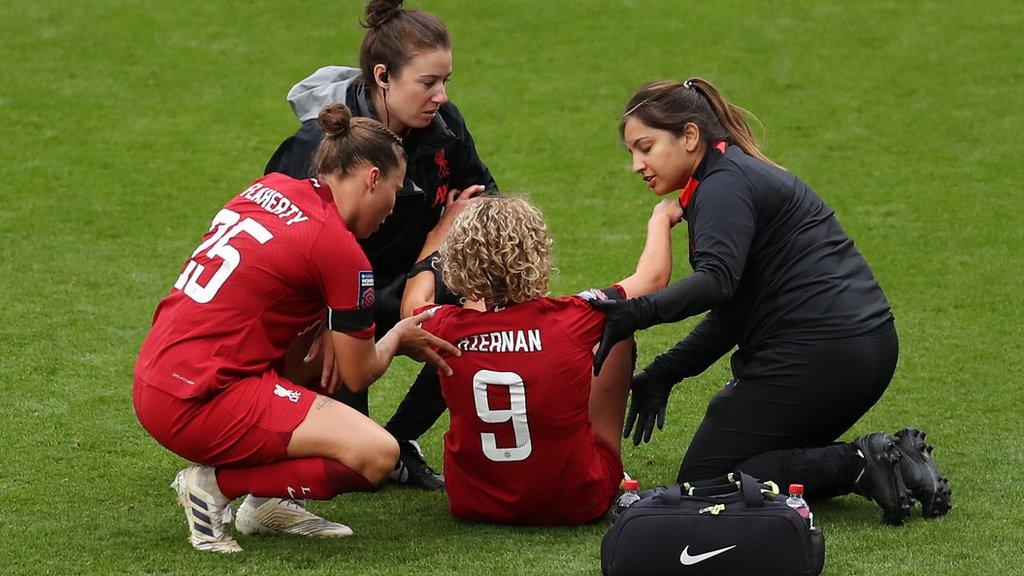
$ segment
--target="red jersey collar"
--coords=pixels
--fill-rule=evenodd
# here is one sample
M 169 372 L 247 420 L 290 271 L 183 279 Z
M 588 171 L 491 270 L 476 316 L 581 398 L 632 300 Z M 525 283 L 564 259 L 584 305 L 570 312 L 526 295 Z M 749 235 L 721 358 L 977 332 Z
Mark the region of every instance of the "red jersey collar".
M 700 184 L 699 180 L 691 176 L 678 196 L 678 200 L 683 210 L 686 210 L 691 200 L 694 193 Z M 712 146 L 721 153 L 725 154 L 728 144 L 723 140 L 719 140 Z
M 324 201 L 333 205 L 335 202 L 332 191 L 328 184 L 316 178 L 308 178 L 309 181 L 315 193 Z

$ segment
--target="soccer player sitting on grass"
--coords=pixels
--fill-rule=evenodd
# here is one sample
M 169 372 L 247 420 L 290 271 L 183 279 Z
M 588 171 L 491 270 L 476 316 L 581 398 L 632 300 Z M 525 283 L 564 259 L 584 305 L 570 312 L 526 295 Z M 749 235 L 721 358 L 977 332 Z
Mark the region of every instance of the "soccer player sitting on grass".
M 439 263 L 445 285 L 466 298 L 463 307 L 442 305 L 423 328 L 455 344 L 463 354 L 458 357 L 443 354 L 454 373 L 441 376 L 442 389 L 452 420 L 444 440 L 444 471 L 451 512 L 458 519 L 485 522 L 550 525 L 588 523 L 607 513 L 623 477 L 619 440 L 633 365 L 633 342 L 615 348 L 599 379 L 592 376 L 593 350 L 603 330 L 604 316 L 586 303 L 584 297 L 635 297 L 666 286 L 671 273 L 670 228 L 681 220 L 681 207 L 673 201 L 657 204 L 649 221 L 646 245 L 633 275 L 607 290 L 560 298 L 547 297 L 552 264 L 552 242 L 540 210 L 519 198 L 485 198 L 476 200 L 454 220 L 440 249 Z M 408 281 L 403 302 L 403 315 L 432 308 L 435 276 L 426 268 Z M 433 236 L 423 250 L 432 251 L 442 240 Z

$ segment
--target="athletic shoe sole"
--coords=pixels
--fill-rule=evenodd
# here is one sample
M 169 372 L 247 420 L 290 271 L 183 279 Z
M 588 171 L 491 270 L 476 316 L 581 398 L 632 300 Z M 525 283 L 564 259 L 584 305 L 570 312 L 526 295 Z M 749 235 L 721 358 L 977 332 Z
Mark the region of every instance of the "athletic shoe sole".
M 898 448 L 902 455 L 900 466 L 904 481 L 915 497 L 922 505 L 922 517 L 933 518 L 946 515 L 951 508 L 952 491 L 947 478 L 938 471 L 931 456 L 933 446 L 925 443 L 926 433 L 914 428 L 904 428 L 895 434 Z

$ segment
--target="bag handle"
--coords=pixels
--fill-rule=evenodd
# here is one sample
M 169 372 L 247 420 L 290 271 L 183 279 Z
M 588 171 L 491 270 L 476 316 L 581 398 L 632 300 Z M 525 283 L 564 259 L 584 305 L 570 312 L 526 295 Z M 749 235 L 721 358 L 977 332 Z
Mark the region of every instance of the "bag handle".
M 702 486 L 697 486 L 689 483 L 683 484 L 684 493 L 692 497 L 703 498 L 710 497 L 725 496 L 738 493 L 742 487 L 738 481 L 730 482 L 714 484 L 709 484 Z
M 749 475 L 740 471 L 739 474 L 742 493 L 745 504 L 749 508 L 753 508 L 764 507 L 764 500 L 759 483 L 755 479 Z
M 659 498 L 663 503 L 674 506 L 679 505 L 681 501 L 681 486 L 678 484 L 673 484 L 666 486 L 665 490 L 660 493 Z
M 690 481 L 684 483 L 688 488 L 699 489 L 713 487 L 717 487 L 729 484 L 736 484 L 737 480 L 735 473 L 730 472 L 730 473 L 716 477 Z
M 748 508 L 763 508 L 765 496 L 772 497 L 778 492 L 778 488 L 773 482 L 761 483 L 753 477 L 738 470 L 724 476 L 679 484 L 671 484 L 659 490 L 657 497 L 663 502 L 670 505 L 678 505 L 684 493 L 689 497 L 702 498 L 736 495 L 740 495 Z

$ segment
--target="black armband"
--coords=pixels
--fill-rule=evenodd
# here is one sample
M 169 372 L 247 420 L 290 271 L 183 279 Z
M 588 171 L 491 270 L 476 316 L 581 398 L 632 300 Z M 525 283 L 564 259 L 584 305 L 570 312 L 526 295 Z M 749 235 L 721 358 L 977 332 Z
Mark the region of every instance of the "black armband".
M 433 272 L 435 285 L 434 302 L 439 305 L 446 304 L 461 306 L 463 302 L 463 298 L 450 290 L 444 283 L 441 271 L 437 265 L 440 259 L 440 255 L 439 251 L 435 251 L 424 258 L 415 264 L 405 276 L 409 279 L 422 272 L 429 271 Z
M 405 276 L 410 279 L 420 273 L 428 270 L 438 274 L 439 272 L 434 266 L 441 256 L 437 250 L 424 258 L 415 264 L 413 266 Z
M 366 330 L 374 325 L 373 312 L 373 307 L 360 309 L 340 311 L 328 308 L 327 321 L 327 327 L 332 331 L 346 333 L 354 333 Z

